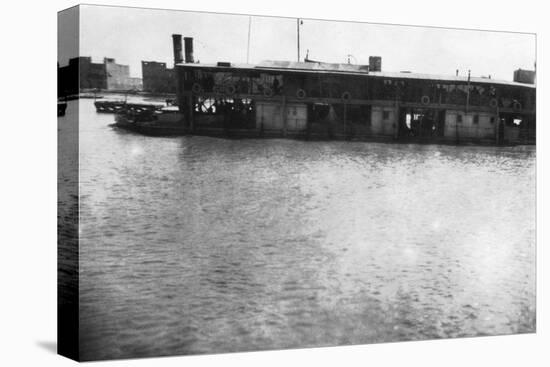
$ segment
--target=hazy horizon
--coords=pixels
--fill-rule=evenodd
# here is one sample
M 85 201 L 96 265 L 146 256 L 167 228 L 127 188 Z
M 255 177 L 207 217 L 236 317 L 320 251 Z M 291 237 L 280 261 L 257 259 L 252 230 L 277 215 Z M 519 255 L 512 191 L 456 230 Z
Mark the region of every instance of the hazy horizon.
M 297 45 L 296 18 L 287 18 L 194 12 L 188 11 L 80 5 L 80 56 L 91 56 L 94 62 L 101 62 L 104 57 L 115 58 L 117 63 L 129 65 L 131 76 L 141 78 L 141 61 L 166 62 L 168 67 L 173 67 L 172 34 L 194 37 L 194 58 L 202 63 L 213 63 L 220 61 L 243 63 L 247 61 L 247 43 L 250 17 L 250 63 L 257 63 L 263 60 L 297 60 Z M 493 31 L 486 31 L 320 20 L 303 18 L 303 24 L 300 28 L 300 52 L 302 61 L 308 49 L 310 58 L 319 61 L 341 63 L 347 62 L 348 54 L 353 64 L 368 64 L 368 56 L 382 56 L 382 71 L 408 71 L 430 74 L 454 75 L 457 68 L 462 76 L 471 70 L 472 76 L 490 76 L 495 79 L 512 80 L 514 70 L 519 68 L 533 70 L 536 59 L 536 39 L 534 34 Z M 57 55 L 61 66 L 66 65 L 71 55 Z

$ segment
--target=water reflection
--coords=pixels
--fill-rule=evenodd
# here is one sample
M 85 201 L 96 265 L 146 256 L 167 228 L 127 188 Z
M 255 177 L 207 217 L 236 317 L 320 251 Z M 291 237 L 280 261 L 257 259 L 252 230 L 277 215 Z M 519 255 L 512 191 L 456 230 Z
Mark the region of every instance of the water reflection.
M 535 149 L 530 147 L 509 148 L 400 145 L 350 142 L 307 142 L 287 140 L 229 140 L 199 137 L 149 138 L 109 128 L 113 115 L 96 114 L 90 100 L 81 102 L 80 156 L 81 274 L 80 290 L 82 354 L 84 359 L 203 353 L 513 333 L 535 331 Z

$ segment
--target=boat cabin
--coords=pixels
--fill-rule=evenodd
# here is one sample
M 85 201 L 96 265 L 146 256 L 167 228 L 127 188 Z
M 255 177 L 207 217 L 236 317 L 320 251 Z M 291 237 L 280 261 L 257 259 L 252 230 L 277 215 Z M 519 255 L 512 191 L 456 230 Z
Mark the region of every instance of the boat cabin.
M 304 136 L 312 138 L 380 139 L 391 140 L 437 142 L 464 142 L 500 144 L 534 143 L 536 127 L 536 88 L 533 84 L 463 76 L 441 76 L 403 72 L 370 71 L 368 65 L 334 64 L 315 62 L 266 61 L 256 65 L 221 63 L 212 65 L 181 63 L 176 65 L 177 91 L 178 105 L 192 131 L 213 131 L 218 128 L 227 131 L 237 131 L 245 135 L 284 136 Z

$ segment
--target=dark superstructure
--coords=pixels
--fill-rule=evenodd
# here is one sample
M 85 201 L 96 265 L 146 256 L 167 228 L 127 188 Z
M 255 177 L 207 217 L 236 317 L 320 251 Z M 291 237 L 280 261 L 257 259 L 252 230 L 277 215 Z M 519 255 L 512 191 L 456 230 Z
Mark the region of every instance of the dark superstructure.
M 175 70 L 177 101 L 181 118 L 176 126 L 171 116 L 171 132 L 214 135 L 345 139 L 494 144 L 526 144 L 535 142 L 536 120 L 536 88 L 534 84 L 465 76 L 442 76 L 404 72 L 383 72 L 381 57 L 371 57 L 369 65 L 333 64 L 307 60 L 303 62 L 267 61 L 254 65 L 220 62 L 210 65 L 193 63 L 192 39 L 185 38 L 185 63 L 182 59 L 181 36 L 174 39 L 176 61 Z M 531 74 L 522 71 L 519 80 L 531 80 Z M 157 116 L 158 126 L 162 127 L 161 118 Z

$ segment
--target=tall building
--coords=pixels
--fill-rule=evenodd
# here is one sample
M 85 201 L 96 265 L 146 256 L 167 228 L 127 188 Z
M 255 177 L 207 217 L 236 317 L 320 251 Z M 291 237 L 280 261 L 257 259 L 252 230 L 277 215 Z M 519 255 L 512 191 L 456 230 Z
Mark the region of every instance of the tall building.
M 166 63 L 151 61 L 142 61 L 142 70 L 143 90 L 147 92 L 156 93 L 176 93 L 176 88 L 175 79 L 173 69 L 167 69 Z
M 130 76 L 130 70 L 128 65 L 117 64 L 114 58 L 104 58 L 103 63 L 93 63 L 91 57 L 78 57 L 69 60 L 68 65 L 58 68 L 58 95 L 64 95 L 75 94 L 80 91 L 93 89 L 106 90 L 142 90 L 142 85 L 141 78 L 135 78 Z

